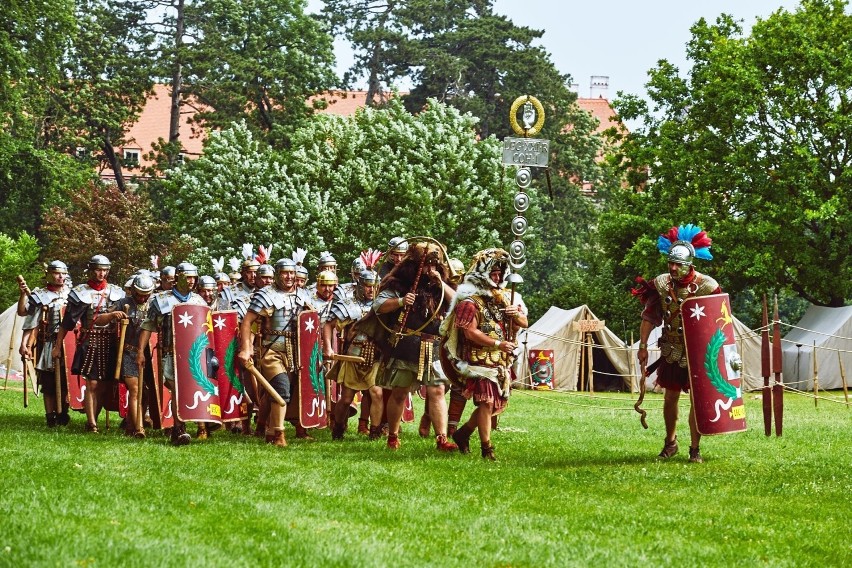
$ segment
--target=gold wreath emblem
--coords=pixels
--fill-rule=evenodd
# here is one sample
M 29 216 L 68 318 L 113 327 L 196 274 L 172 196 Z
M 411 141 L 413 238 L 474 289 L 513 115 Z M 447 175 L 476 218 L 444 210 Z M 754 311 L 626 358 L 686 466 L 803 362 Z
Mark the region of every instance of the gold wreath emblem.
M 517 135 L 527 137 L 534 136 L 540 132 L 545 120 L 544 108 L 538 99 L 530 95 L 525 95 L 517 98 L 512 104 L 510 111 L 510 124 L 513 130 Z M 526 102 L 530 102 L 533 106 L 536 112 L 536 121 L 532 128 L 526 130 L 517 122 L 517 113 L 521 106 Z

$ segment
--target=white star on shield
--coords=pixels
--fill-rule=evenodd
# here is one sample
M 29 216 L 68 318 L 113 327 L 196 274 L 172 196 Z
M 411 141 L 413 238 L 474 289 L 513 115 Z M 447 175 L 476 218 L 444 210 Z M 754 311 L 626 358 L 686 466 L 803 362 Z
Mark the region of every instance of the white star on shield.
M 222 317 L 218 317 L 214 322 L 214 327 L 215 327 L 220 330 L 224 329 L 226 322 L 224 318 Z
M 694 318 L 700 322 L 700 318 L 706 316 L 704 312 L 704 306 L 693 306 L 691 309 L 691 318 Z
M 312 319 L 307 319 L 305 322 L 305 331 L 309 332 L 313 332 L 314 330 L 314 320 Z
M 184 312 L 183 314 L 179 314 L 179 320 L 178 324 L 182 324 L 185 328 L 189 325 L 193 325 L 192 320 L 193 316 L 188 314 L 188 312 Z

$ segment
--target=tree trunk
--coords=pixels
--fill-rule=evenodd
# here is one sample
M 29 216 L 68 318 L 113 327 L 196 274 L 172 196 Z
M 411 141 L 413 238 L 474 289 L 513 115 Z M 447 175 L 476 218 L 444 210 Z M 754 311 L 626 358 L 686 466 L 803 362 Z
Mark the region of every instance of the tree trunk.
M 175 40 L 175 57 L 171 85 L 171 100 L 169 134 L 168 140 L 170 145 L 174 145 L 179 144 L 180 130 L 180 100 L 182 85 L 182 66 L 181 61 L 182 39 L 185 30 L 184 7 L 184 0 L 177 0 L 176 5 L 177 12 L 176 17 Z M 173 167 L 176 160 L 176 155 L 172 152 L 169 153 L 169 165 Z

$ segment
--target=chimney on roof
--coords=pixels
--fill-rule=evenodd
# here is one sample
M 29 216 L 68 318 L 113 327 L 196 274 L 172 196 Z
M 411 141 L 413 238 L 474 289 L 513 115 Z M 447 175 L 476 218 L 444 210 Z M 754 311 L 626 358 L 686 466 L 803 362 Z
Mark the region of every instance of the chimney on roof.
M 570 92 L 577 94 L 579 94 L 579 90 L 580 86 L 579 83 L 570 82 L 566 86 Z
M 608 99 L 609 76 L 591 76 L 590 93 L 590 98 L 597 98 Z

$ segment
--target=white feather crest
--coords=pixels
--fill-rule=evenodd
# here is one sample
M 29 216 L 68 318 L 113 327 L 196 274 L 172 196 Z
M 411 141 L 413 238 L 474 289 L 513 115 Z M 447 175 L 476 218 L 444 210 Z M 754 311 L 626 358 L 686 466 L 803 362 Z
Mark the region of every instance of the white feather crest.
M 292 260 L 298 264 L 296 265 L 302 265 L 307 254 L 307 250 L 297 247 L 291 256 Z
M 235 257 L 231 257 L 228 262 L 232 272 L 239 272 L 241 266 L 241 262 L 239 258 Z
M 211 257 L 211 262 L 213 267 L 214 273 L 219 273 L 223 271 L 224 267 L 224 257 L 220 256 L 218 259 Z
M 153 269 L 156 270 L 159 268 L 159 256 L 157 255 L 152 255 L 150 256 L 151 264 Z
M 242 246 L 242 255 L 244 259 L 253 259 L 253 244 L 249 243 L 244 243 Z

